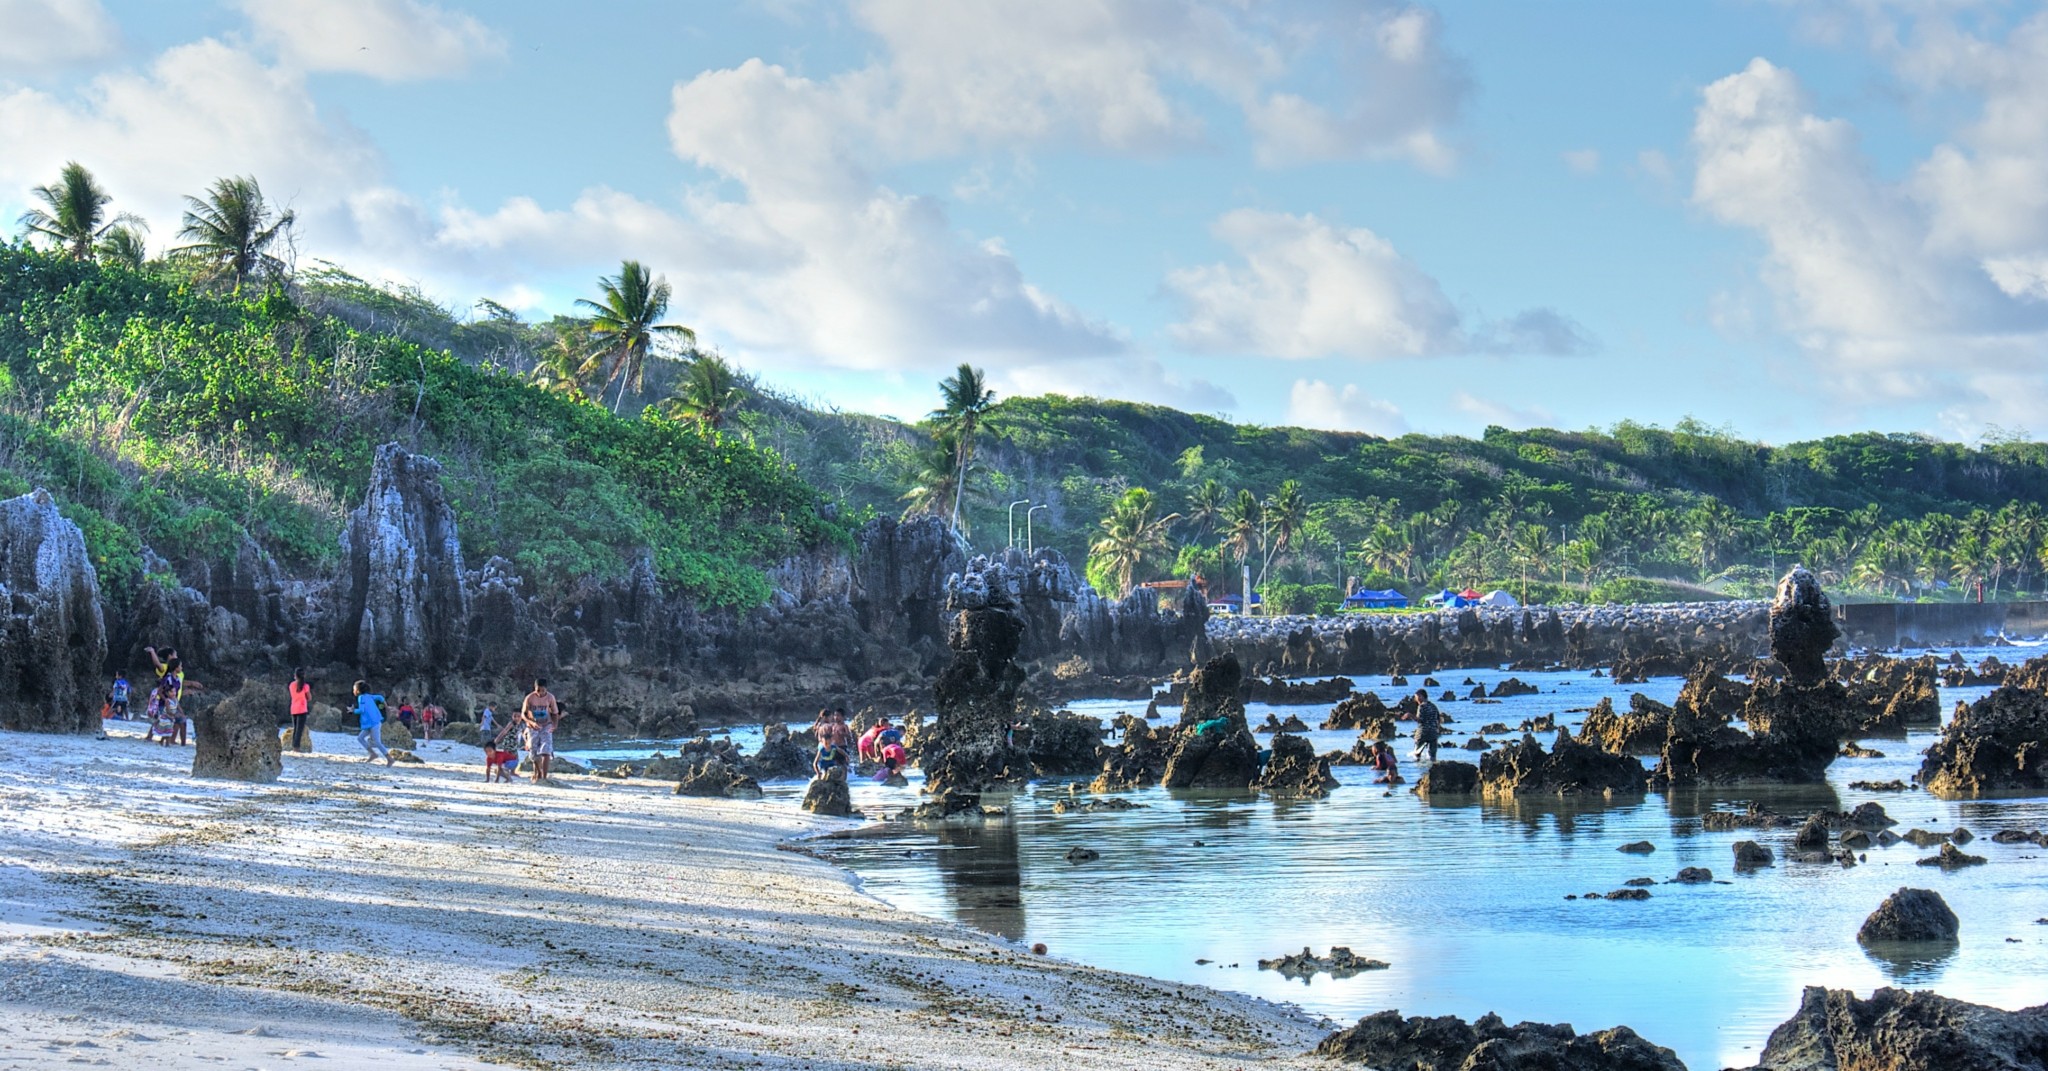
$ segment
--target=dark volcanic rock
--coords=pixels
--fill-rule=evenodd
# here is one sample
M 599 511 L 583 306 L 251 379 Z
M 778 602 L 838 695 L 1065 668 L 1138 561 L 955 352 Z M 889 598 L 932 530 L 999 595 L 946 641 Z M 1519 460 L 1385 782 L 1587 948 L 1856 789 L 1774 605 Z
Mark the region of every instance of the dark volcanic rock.
M 706 758 L 691 765 L 679 778 L 674 794 L 687 796 L 753 799 L 762 797 L 762 790 L 758 781 L 740 772 L 720 758 Z M 807 792 L 805 806 L 810 810 L 811 797 Z
M 1314 1050 L 1316 1055 L 1387 1071 L 1686 1071 L 1672 1050 L 1651 1044 L 1624 1026 L 1580 1036 L 1568 1025 L 1521 1023 L 1511 1027 L 1491 1012 L 1470 1025 L 1454 1016 L 1403 1018 L 1398 1011 L 1385 1011 L 1363 1018 L 1355 1025 L 1327 1036 Z
M 1713 882 L 1713 876 L 1710 869 L 1697 867 L 1687 867 L 1681 869 L 1673 879 L 1675 883 L 1690 884 L 1706 884 Z
M 1395 718 L 1375 692 L 1368 692 L 1351 696 L 1336 705 L 1319 728 L 1326 730 L 1355 730 L 1374 733 L 1377 739 L 1393 739 L 1396 734 Z
M 1166 765 L 1172 730 L 1163 726 L 1155 728 L 1144 719 L 1124 714 L 1113 723 L 1121 731 L 1117 744 L 1104 749 L 1101 772 L 1091 785 L 1091 791 L 1103 793 L 1146 787 L 1158 783 Z
M 2007 683 L 1962 711 L 1944 729 L 1940 739 L 1927 750 L 1918 778 L 1920 785 L 1940 796 L 1966 796 L 2008 790 L 2048 791 L 2048 693 Z M 2023 675 L 2048 659 L 2035 659 L 2014 672 L 2013 676 Z
M 1672 709 L 1637 692 L 1631 698 L 1628 714 L 1617 714 L 1609 697 L 1603 697 L 1588 713 L 1582 724 L 1577 738 L 1580 742 L 1617 755 L 1654 755 L 1660 752 L 1670 731 Z
M 0 502 L 0 727 L 12 731 L 75 733 L 96 732 L 107 641 L 96 574 L 79 528 L 61 515 L 48 492 L 40 490 Z
M 1754 685 L 1742 710 L 1751 732 L 1745 733 L 1685 706 L 1674 707 L 1670 732 L 1654 776 L 1659 785 L 1718 784 L 1757 782 L 1808 784 L 1824 782 L 1828 766 L 1837 758 L 1844 734 L 1854 731 L 1854 708 L 1842 684 L 1830 680 L 1811 687 L 1800 687 L 1785 681 L 1766 680 Z
M 761 749 L 741 762 L 744 772 L 759 780 L 791 779 L 809 776 L 816 743 L 808 731 L 793 735 L 784 723 L 772 722 L 764 725 L 764 738 Z
M 1280 798 L 1319 798 L 1327 796 L 1338 783 L 1331 771 L 1329 760 L 1316 754 L 1311 744 L 1303 737 L 1287 733 L 1274 736 L 1269 763 L 1252 787 L 1261 792 Z
M 265 783 L 276 781 L 282 772 L 281 749 L 277 721 L 277 708 L 272 698 L 279 693 L 273 686 L 250 682 L 220 702 L 194 707 L 195 751 L 192 770 L 193 776 Z
M 342 571 L 337 589 L 336 660 L 392 677 L 443 671 L 454 665 L 463 651 L 469 612 L 463 577 L 463 558 L 454 514 L 441 485 L 442 466 L 434 459 L 409 453 L 394 442 L 378 447 L 363 505 L 351 514 L 341 538 Z
M 829 778 L 814 778 L 810 783 L 802 802 L 802 808 L 809 812 L 838 817 L 847 817 L 853 813 L 849 788 L 844 780 Z
M 1446 796 L 1451 797 L 1472 795 L 1478 792 L 1480 775 L 1479 768 L 1473 764 L 1445 759 L 1430 765 L 1415 786 L 1414 792 L 1421 797 Z
M 946 638 L 954 657 L 932 686 L 938 713 L 930 734 L 923 739 L 918 761 L 926 776 L 926 792 L 937 798 L 952 798 L 971 807 L 981 792 L 1000 784 L 1021 782 L 1030 775 L 1029 756 L 1010 742 L 1009 732 L 1016 719 L 1016 698 L 1025 675 L 1014 661 L 1025 634 L 1025 623 L 1008 589 L 1004 566 L 977 557 L 966 572 L 947 581 L 947 606 L 956 612 Z
M 1540 689 L 1515 677 L 1510 677 L 1497 683 L 1489 694 L 1491 698 L 1505 698 L 1539 694 Z
M 1553 796 L 1561 797 L 1635 795 L 1646 791 L 1648 776 L 1641 763 L 1631 757 L 1611 754 L 1571 739 L 1568 733 L 1561 730 L 1547 753 L 1532 735 L 1525 734 L 1520 743 L 1483 755 L 1478 768 L 1482 795 L 1496 799 Z
M 1094 771 L 1099 767 L 1103 730 L 1100 720 L 1092 716 L 1065 712 L 1035 711 L 1025 719 L 1023 732 L 1028 735 L 1023 745 L 1034 770 L 1042 776 L 1072 776 Z
M 1358 956 L 1345 946 L 1333 946 L 1327 956 L 1315 956 L 1310 948 L 1306 947 L 1299 953 L 1258 961 L 1259 970 L 1274 970 L 1286 977 L 1307 981 L 1320 972 L 1336 978 L 1346 978 L 1366 971 L 1386 969 L 1390 967 L 1389 963 L 1368 957 Z
M 1773 1031 L 1754 1071 L 2025 1071 L 2048 1070 L 2048 1005 L 2010 1011 L 1958 1001 L 1935 993 L 1881 988 L 1862 1000 L 1851 991 L 1806 987 L 1795 1015 Z
M 1772 866 L 1775 860 L 1774 854 L 1769 848 L 1752 841 L 1740 841 L 1733 846 L 1734 861 L 1737 869 L 1745 869 Z
M 1180 722 L 1172 737 L 1167 761 L 1160 782 L 1167 788 L 1248 789 L 1260 773 L 1257 744 L 1246 723 L 1242 701 L 1237 697 L 1241 671 L 1235 655 L 1226 654 L 1210 661 L 1194 672 L 1188 685 Z
M 1902 888 L 1888 897 L 1865 921 L 1856 935 L 1860 942 L 1931 942 L 1956 941 L 1959 933 L 1959 919 L 1938 893 L 1926 889 Z
M 1769 613 L 1769 635 L 1772 654 L 1785 669 L 1788 682 L 1797 686 L 1811 686 L 1827 678 L 1825 654 L 1841 633 L 1832 617 L 1831 606 L 1816 577 L 1803 567 L 1796 567 L 1781 579 Z
M 1982 865 L 1987 862 L 1986 857 L 1973 855 L 1963 852 L 1951 843 L 1943 843 L 1940 848 L 1937 855 L 1917 860 L 1917 865 L 1938 867 L 1944 870 L 1954 870 L 1969 866 Z

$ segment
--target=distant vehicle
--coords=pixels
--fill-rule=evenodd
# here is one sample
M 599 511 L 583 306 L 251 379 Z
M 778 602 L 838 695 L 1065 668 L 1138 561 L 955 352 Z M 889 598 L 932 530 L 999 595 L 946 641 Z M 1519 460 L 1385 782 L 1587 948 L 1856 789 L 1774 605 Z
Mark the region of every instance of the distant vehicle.
M 1241 597 L 1233 594 L 1217 596 L 1209 602 L 1211 614 L 1234 615 L 1241 613 Z M 1262 600 L 1259 594 L 1255 592 L 1252 596 L 1252 605 L 1255 610 L 1261 606 Z

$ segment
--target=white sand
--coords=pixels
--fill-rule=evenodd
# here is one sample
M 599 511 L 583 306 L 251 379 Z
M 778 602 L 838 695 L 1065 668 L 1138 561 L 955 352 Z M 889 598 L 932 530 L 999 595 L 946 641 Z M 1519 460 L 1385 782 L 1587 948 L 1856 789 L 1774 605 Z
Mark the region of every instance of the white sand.
M 790 837 L 851 824 L 799 814 L 787 804 L 675 798 L 669 785 L 564 775 L 551 786 L 484 784 L 477 750 L 441 742 L 422 746 L 429 766 L 364 764 L 351 736 L 318 733 L 314 757 L 287 756 L 285 778 L 268 787 L 191 779 L 191 750 L 143 743 L 138 726 L 116 724 L 112 741 L 0 732 L 0 1070 L 100 1065 L 130 1068 L 749 1068 L 1225 1068 L 1329 1065 L 1302 1055 L 1324 1032 L 1308 1015 L 1245 997 L 1107 972 L 1024 953 L 962 927 L 894 910 L 859 892 L 842 870 L 776 846 Z

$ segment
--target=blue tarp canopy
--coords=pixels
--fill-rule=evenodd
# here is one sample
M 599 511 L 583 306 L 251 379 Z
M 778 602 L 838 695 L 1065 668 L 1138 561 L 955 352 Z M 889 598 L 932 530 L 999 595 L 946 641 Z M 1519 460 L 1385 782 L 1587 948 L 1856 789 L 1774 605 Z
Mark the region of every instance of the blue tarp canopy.
M 1408 598 L 1398 591 L 1393 589 L 1381 590 L 1361 589 L 1348 596 L 1343 604 L 1347 608 L 1404 608 L 1410 605 Z
M 1459 592 L 1445 589 L 1438 595 L 1430 597 L 1427 602 L 1440 605 L 1446 608 L 1462 608 L 1477 605 L 1479 601 L 1477 597 L 1468 597 Z

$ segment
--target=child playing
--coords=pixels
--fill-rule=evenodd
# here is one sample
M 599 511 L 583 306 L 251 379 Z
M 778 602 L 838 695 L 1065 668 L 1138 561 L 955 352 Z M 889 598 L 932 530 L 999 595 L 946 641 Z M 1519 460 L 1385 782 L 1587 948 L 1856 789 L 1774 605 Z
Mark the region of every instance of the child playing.
M 485 779 L 488 784 L 494 780 L 510 784 L 519 764 L 519 752 L 515 749 L 506 749 L 505 740 L 517 726 L 507 725 L 485 744 Z

